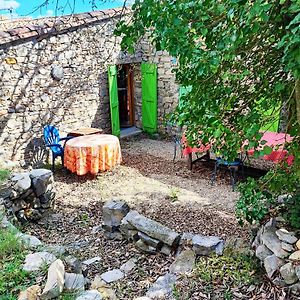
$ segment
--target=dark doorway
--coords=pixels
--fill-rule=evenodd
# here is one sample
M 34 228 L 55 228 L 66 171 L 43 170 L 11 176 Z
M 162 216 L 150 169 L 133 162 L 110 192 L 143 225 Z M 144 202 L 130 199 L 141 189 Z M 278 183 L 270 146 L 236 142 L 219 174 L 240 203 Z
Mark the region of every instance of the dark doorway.
M 134 104 L 132 86 L 133 88 L 133 80 L 132 69 L 130 65 L 118 65 L 118 74 L 117 81 L 118 91 L 119 109 L 120 123 L 120 127 L 123 128 L 134 126 Z

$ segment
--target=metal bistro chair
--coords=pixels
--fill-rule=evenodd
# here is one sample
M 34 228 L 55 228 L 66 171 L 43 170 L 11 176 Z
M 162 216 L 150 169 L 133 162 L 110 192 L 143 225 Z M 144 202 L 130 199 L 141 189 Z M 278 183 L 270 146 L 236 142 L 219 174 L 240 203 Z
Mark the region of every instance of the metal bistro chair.
M 235 161 L 231 162 L 229 162 L 220 157 L 217 157 L 215 163 L 214 171 L 212 177 L 211 182 L 213 185 L 216 179 L 217 169 L 218 171 L 219 166 L 223 166 L 227 167 L 230 173 L 230 179 L 232 187 L 232 191 L 234 191 L 235 187 L 236 179 L 236 174 L 240 166 L 242 169 L 242 174 L 244 174 L 244 167 L 243 160 L 239 158 L 235 159 Z
M 175 124 L 168 123 L 167 125 L 167 129 L 168 133 L 172 136 L 172 139 L 174 143 L 174 148 L 173 163 L 175 163 L 175 161 L 177 154 L 177 149 L 179 148 L 181 155 L 181 159 L 183 156 L 181 138 L 182 140 L 182 127 L 178 126 Z
M 63 166 L 64 164 L 64 146 L 67 140 L 74 138 L 72 136 L 68 137 L 60 138 L 59 132 L 57 128 L 51 125 L 48 125 L 44 127 L 44 139 L 46 144 L 47 145 L 45 146 L 50 148 L 52 152 L 52 170 L 54 170 L 56 157 L 61 157 L 62 163 Z M 65 141 L 65 142 L 62 147 L 60 143 L 61 141 Z

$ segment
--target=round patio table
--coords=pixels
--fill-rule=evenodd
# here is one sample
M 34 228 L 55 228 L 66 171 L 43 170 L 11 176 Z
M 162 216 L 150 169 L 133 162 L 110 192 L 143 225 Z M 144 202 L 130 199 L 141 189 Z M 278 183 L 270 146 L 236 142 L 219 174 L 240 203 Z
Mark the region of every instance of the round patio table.
M 96 135 L 91 135 L 76 137 L 67 141 L 64 151 L 64 166 L 73 173 L 77 173 L 77 175 L 84 175 L 88 173 L 96 174 L 102 171 L 110 170 L 117 165 L 121 164 L 121 150 L 119 140 L 116 136 L 105 134 L 94 134 Z

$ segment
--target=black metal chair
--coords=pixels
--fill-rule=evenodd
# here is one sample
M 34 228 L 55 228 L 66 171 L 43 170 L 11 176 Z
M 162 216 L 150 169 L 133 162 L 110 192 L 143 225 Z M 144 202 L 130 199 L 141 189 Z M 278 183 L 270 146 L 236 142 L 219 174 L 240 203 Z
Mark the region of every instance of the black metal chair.
M 235 159 L 235 161 L 229 162 L 220 157 L 217 157 L 215 163 L 214 171 L 212 175 L 211 183 L 213 184 L 215 183 L 217 171 L 219 167 L 223 165 L 223 166 L 227 167 L 230 173 L 230 179 L 232 187 L 233 192 L 235 188 L 236 178 L 236 174 L 240 166 L 242 169 L 242 174 L 244 174 L 244 167 L 243 160 L 242 160 L 239 158 Z

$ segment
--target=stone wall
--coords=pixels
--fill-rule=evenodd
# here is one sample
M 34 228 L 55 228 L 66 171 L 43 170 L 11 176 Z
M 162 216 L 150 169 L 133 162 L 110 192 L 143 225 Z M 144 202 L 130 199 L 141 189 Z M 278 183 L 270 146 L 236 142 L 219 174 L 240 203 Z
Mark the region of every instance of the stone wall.
M 128 63 L 134 65 L 134 92 L 136 125 L 141 128 L 141 85 L 140 62 L 145 61 L 157 63 L 158 67 L 158 119 L 161 131 L 163 117 L 177 104 L 178 92 L 174 76 L 171 72 L 171 59 L 166 53 L 160 52 L 154 53 L 148 43 L 144 41 L 137 48 L 135 55 L 128 55 L 120 50 L 120 38 L 114 36 L 113 31 L 118 20 L 115 10 L 114 16 L 109 15 L 98 20 L 95 16 L 98 12 L 87 14 L 77 15 L 77 23 L 73 25 L 73 20 L 62 19 L 62 23 L 68 24 L 68 29 L 58 30 L 54 27 L 48 27 L 46 34 L 37 30 L 37 34 L 33 34 L 34 26 L 21 27 L 7 32 L 0 32 L 0 70 L 1 74 L 0 91 L 0 160 L 17 160 L 24 164 L 31 163 L 33 145 L 39 142 L 42 144 L 42 128 L 47 124 L 52 124 L 57 126 L 63 135 L 72 129 L 80 127 L 92 127 L 103 128 L 105 132 L 110 132 L 110 113 L 108 89 L 107 68 L 109 64 L 121 64 Z M 87 23 L 86 19 L 92 20 Z

